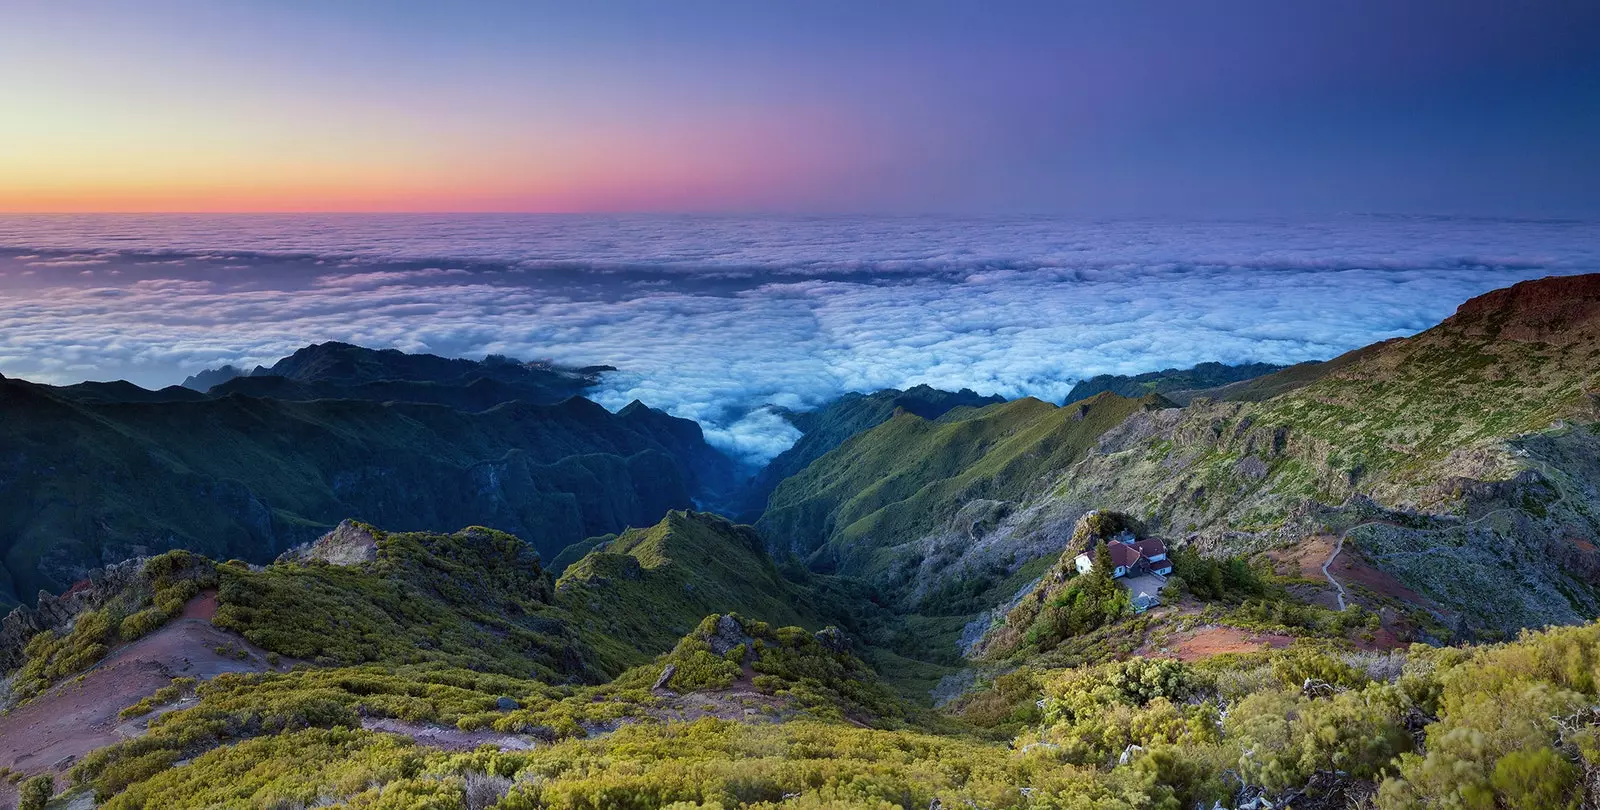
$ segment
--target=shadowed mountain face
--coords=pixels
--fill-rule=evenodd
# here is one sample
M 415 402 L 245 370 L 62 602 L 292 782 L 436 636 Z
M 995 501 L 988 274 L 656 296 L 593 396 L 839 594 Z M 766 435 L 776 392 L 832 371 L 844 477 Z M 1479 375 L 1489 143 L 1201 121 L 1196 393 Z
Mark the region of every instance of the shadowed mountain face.
M 1156 392 L 1183 405 L 1197 392 L 1259 377 L 1283 370 L 1284 366 L 1265 363 L 1254 363 L 1235 365 L 1207 362 L 1186 370 L 1172 369 L 1135 375 L 1100 375 L 1077 383 L 1065 398 L 1066 403 L 1074 402 L 1108 391 L 1126 397 L 1135 398 Z
M 365 348 L 343 343 L 332 342 L 307 346 L 267 367 L 258 366 L 248 374 L 231 366 L 203 371 L 187 379 L 183 386 L 218 396 L 234 394 L 289 400 L 353 399 L 434 403 L 479 410 L 512 400 L 551 404 L 580 394 L 597 383 L 599 374 L 612 368 L 600 366 L 572 370 L 545 363 L 528 363 L 493 355 L 479 361 Z
M 284 375 L 235 378 L 204 395 L 178 386 L 155 393 L 124 383 L 94 383 L 57 388 L 15 380 L 0 381 L 0 605 L 30 598 L 38 589 L 61 589 L 97 565 L 170 548 L 189 548 L 214 556 L 264 560 L 350 516 L 409 531 L 478 524 L 512 529 L 549 557 L 577 539 L 656 522 L 665 512 L 732 489 L 732 462 L 705 443 L 697 424 L 635 404 L 614 415 L 592 402 L 566 395 L 591 383 L 596 369 L 565 371 L 494 359 L 481 363 L 325 344 L 305 349 L 273 367 Z M 252 397 L 227 390 L 255 386 Z

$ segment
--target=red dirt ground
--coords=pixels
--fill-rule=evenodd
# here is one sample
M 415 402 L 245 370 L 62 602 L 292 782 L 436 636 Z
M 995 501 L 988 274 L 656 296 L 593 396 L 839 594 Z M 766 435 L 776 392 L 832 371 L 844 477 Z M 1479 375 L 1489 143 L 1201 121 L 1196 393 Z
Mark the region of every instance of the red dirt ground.
M 1281 649 L 1290 645 L 1294 639 L 1286 635 L 1255 632 L 1220 626 L 1208 626 L 1197 630 L 1183 633 L 1170 640 L 1162 650 L 1149 652 L 1154 657 L 1170 657 L 1182 661 L 1191 662 L 1226 653 L 1242 653 L 1255 652 L 1267 649 Z
M 191 599 L 180 616 L 149 635 L 118 648 L 81 677 L 67 680 L 0 719 L 0 765 L 31 775 L 48 772 L 63 774 L 77 759 L 98 748 L 141 733 L 148 718 L 122 724 L 117 713 L 170 683 L 174 677 L 210 678 L 225 672 L 255 672 L 267 670 L 266 653 L 238 636 L 210 625 L 210 618 L 216 611 L 216 592 L 210 591 Z M 0 809 L 9 808 L 14 800 L 13 786 L 0 784 Z M 293 662 L 285 660 L 277 668 L 286 670 Z
M 1352 543 L 1347 542 L 1342 551 L 1329 568 L 1329 572 L 1348 589 L 1353 585 L 1360 585 L 1377 594 L 1417 605 L 1433 606 L 1429 600 L 1402 584 L 1399 580 L 1368 562 Z M 1305 539 L 1292 547 L 1271 552 L 1267 555 L 1278 563 L 1281 573 L 1298 575 L 1318 582 L 1330 590 L 1320 568 L 1333 551 L 1335 538 L 1326 534 Z

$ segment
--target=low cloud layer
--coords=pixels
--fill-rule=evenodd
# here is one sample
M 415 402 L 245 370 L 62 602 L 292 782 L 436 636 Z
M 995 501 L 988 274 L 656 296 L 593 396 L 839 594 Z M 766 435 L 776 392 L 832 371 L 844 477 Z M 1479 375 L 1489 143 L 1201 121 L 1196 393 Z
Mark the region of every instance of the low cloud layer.
M 1431 326 L 1472 295 L 1528 278 L 1600 270 L 1600 227 L 1594 223 L 1362 218 L 1309 222 L 1170 224 L 1043 220 L 734 220 L 665 218 L 458 217 L 280 218 L 0 217 L 0 373 L 55 383 L 122 378 L 158 388 L 208 366 L 265 364 L 308 343 L 333 340 L 474 358 L 490 353 L 619 367 L 594 397 L 613 409 L 635 399 L 702 422 L 711 441 L 755 463 L 792 444 L 795 430 L 762 406 L 813 407 L 844 392 L 926 384 L 1059 401 L 1082 376 L 1188 366 L 1202 361 L 1287 363 L 1316 359 Z

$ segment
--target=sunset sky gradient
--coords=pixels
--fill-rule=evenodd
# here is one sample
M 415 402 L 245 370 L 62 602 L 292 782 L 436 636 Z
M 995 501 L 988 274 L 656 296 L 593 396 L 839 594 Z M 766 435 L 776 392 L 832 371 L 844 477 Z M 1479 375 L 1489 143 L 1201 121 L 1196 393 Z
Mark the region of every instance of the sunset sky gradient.
M 1434 212 L 1545 216 L 1600 212 L 1600 4 L 1589 2 L 852 3 L 675 3 L 109 2 L 9 0 L 0 38 L 0 211 L 382 211 L 963 213 Z

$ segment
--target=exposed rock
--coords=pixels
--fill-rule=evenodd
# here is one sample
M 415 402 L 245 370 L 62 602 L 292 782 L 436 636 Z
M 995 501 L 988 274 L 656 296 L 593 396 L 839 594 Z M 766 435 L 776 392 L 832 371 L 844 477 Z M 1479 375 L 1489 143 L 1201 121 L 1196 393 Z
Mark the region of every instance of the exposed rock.
M 748 647 L 752 646 L 754 640 L 744 632 L 738 620 L 731 615 L 723 615 L 717 620 L 715 632 L 708 641 L 713 653 L 720 656 L 725 654 L 742 643 Z
M 278 562 L 304 562 L 319 561 L 338 566 L 346 566 L 375 561 L 377 556 L 378 531 L 372 527 L 346 518 L 333 530 L 312 543 L 300 545 L 286 552 L 278 558 Z
M 0 621 L 0 671 L 8 671 L 23 664 L 25 645 L 35 635 L 48 629 L 65 634 L 81 613 L 99 608 L 137 582 L 146 560 L 138 558 L 91 571 L 88 578 L 76 584 L 59 597 L 40 590 L 36 607 L 18 606 Z
M 653 686 L 651 690 L 664 690 L 672 678 L 675 674 L 677 669 L 675 664 L 668 664 L 663 670 L 661 674 Z
M 1269 471 L 1267 463 L 1257 456 L 1251 455 L 1240 459 L 1235 466 L 1235 472 L 1242 477 L 1251 480 L 1259 480 L 1265 478 Z
M 1555 277 L 1523 282 L 1476 297 L 1463 304 L 1445 324 L 1458 326 L 1467 333 L 1517 341 L 1570 343 L 1592 336 L 1600 324 L 1600 273 L 1575 276 Z
M 496 706 L 497 710 L 505 712 L 513 711 L 519 708 L 520 704 L 514 699 L 508 696 L 499 696 L 496 701 Z
M 816 640 L 825 648 L 838 653 L 848 652 L 852 646 L 852 642 L 848 635 L 835 626 L 829 626 L 815 634 Z

